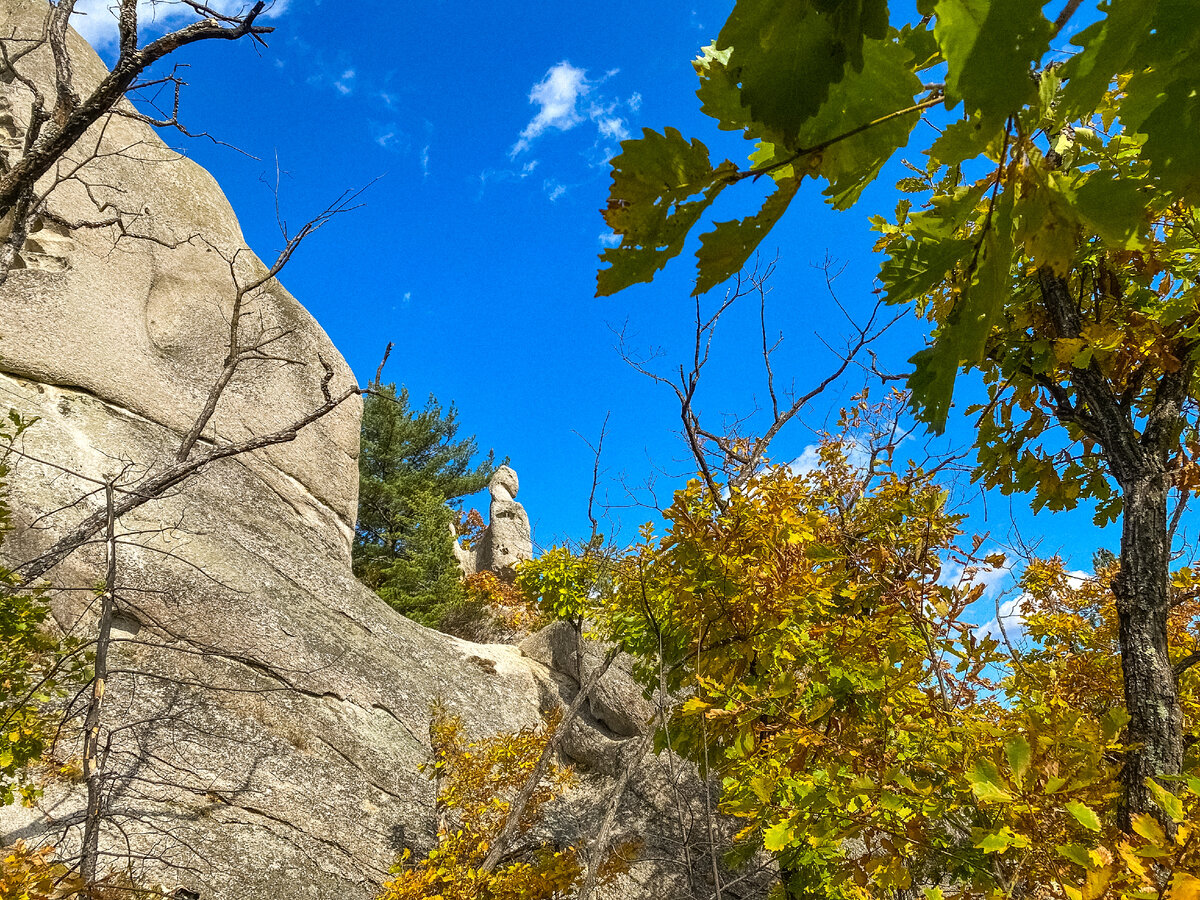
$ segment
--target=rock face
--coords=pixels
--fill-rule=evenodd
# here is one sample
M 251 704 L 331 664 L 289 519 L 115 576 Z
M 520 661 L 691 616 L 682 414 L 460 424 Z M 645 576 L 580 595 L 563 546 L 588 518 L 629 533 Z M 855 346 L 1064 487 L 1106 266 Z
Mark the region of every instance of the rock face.
M 163 144 L 154 131 L 136 120 L 114 116 L 84 136 L 71 154 L 75 163 L 91 160 L 50 194 L 49 213 L 36 226 L 21 256 L 26 268 L 12 273 L 4 294 L 0 349 L 4 371 L 36 382 L 73 388 L 179 432 L 190 426 L 221 366 L 235 288 L 265 269 L 248 250 L 230 205 L 209 173 Z M 217 411 L 209 432 L 231 439 L 278 428 L 311 409 L 322 378 L 318 355 L 334 365 L 334 385 L 353 383 L 353 375 L 320 327 L 278 282 L 271 282 L 251 300 L 246 338 L 279 336 L 270 345 L 271 357 L 304 361 L 306 366 L 262 361 L 232 383 Z M 262 458 L 303 500 L 306 512 L 339 533 L 348 558 L 357 506 L 358 409 L 352 404 L 302 432 L 294 442 L 269 449 Z M 43 0 L 0 1 L 0 35 L 40 35 L 47 7 Z M 30 110 L 30 92 L 18 82 L 0 85 L 0 133 L 23 134 Z M 86 90 L 104 78 L 107 69 L 85 41 L 70 34 L 76 81 Z M 53 84 L 51 55 L 45 48 L 23 59 L 22 66 L 41 85 Z M 97 223 L 112 217 L 114 209 L 126 211 L 127 235 L 119 240 L 117 228 L 66 228 L 62 223 Z
M 498 468 L 489 483 L 490 500 L 489 525 L 482 533 L 475 547 L 469 550 L 458 545 L 456 540 L 454 550 L 461 569 L 468 575 L 482 571 L 492 571 L 511 578 L 516 562 L 532 558 L 532 533 L 529 518 L 523 506 L 515 500 L 519 487 L 518 474 L 510 467 L 505 465 Z
M 435 838 L 434 786 L 417 768 L 429 759 L 430 705 L 441 701 L 477 736 L 535 725 L 544 712 L 574 696 L 590 648 L 560 649 L 568 639 L 556 630 L 526 648 L 473 644 L 419 627 L 393 611 L 351 576 L 348 553 L 356 507 L 358 410 L 349 404 L 280 447 L 215 463 L 162 499 L 142 506 L 119 521 L 117 639 L 103 718 L 111 741 L 103 849 L 114 866 L 132 857 L 155 879 L 221 900 L 369 900 L 401 847 L 428 850 Z M 169 462 L 221 365 L 234 283 L 264 269 L 246 248 L 233 213 L 212 178 L 135 121 L 114 117 L 103 133 L 103 148 L 137 146 L 136 154 L 106 154 L 85 167 L 92 195 L 78 182 L 66 182 L 51 194 L 50 215 L 23 250 L 24 265 L 0 290 L 0 405 L 40 419 L 24 438 L 9 490 L 18 525 L 1 550 L 9 564 L 29 560 L 98 507 L 96 480 L 117 477 L 128 486 Z M 552 836 L 565 843 L 590 833 L 610 799 L 621 803 L 617 838 L 640 833 L 647 848 L 615 896 L 632 899 L 705 896 L 704 807 L 696 779 L 664 757 L 639 760 L 648 709 L 631 683 L 611 675 L 563 749 L 580 770 L 579 786 L 550 808 Z M 239 373 L 221 402 L 208 433 L 229 439 L 272 430 L 317 406 L 326 364 L 336 387 L 352 383 L 350 370 L 317 324 L 282 287 L 272 281 L 252 299 L 256 326 L 276 338 L 273 355 L 300 363 L 265 362 Z M 78 845 L 83 795 L 78 783 L 52 779 L 37 809 L 0 808 L 0 846 L 19 838 L 56 843 L 67 852 Z M 95 629 L 94 593 L 104 565 L 103 547 L 88 545 L 51 571 L 53 615 L 65 630 L 87 638 Z M 516 500 L 516 474 L 504 469 L 493 482 L 490 565 L 504 566 L 530 551 L 528 519 Z M 40 0 L 0 0 L 0 35 L 37 35 L 48 7 Z M 114 227 L 90 227 L 107 192 L 125 208 L 141 210 L 136 227 L 157 240 L 122 237 Z M 30 105 L 24 87 L 0 84 L 0 141 L 21 133 Z M 103 66 L 88 46 L 72 35 L 77 82 L 85 90 L 104 76 Z M 49 55 L 36 50 L 22 62 L 36 81 L 47 83 Z M 611 775 L 638 762 L 626 793 L 613 799 Z M 696 872 L 684 865 L 681 848 L 690 844 Z M 70 755 L 74 737 L 69 728 L 59 753 Z M 81 144 L 100 141 L 97 128 Z

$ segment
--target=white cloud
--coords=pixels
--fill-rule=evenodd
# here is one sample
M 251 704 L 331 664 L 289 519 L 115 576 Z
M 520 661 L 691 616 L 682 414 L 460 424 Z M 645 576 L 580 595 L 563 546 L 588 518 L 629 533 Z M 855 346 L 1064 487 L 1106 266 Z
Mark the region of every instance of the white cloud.
M 430 170 L 430 145 L 426 144 L 422 149 L 420 153 L 420 163 L 423 176 L 428 177 Z
M 620 243 L 622 239 L 621 235 L 610 232 L 599 235 L 599 241 L 604 245 L 610 247 L 615 247 Z
M 788 464 L 788 468 L 793 475 L 803 475 L 816 471 L 820 465 L 819 449 L 817 445 L 809 445 L 802 450 L 802 454 L 794 459 Z
M 1024 611 L 1030 599 L 1028 594 L 1023 593 L 1000 604 L 997 616 L 975 630 L 974 635 L 978 639 L 992 638 L 1000 641 L 1006 634 L 1009 641 L 1015 644 L 1020 640 L 1024 633 Z M 1003 632 L 999 625 L 1003 621 Z
M 554 179 L 546 179 L 543 185 L 548 197 L 552 202 L 557 200 L 567 192 L 567 186 Z
M 74 13 L 71 18 L 71 25 L 99 51 L 116 47 L 118 36 L 116 10 L 118 5 L 112 0 L 77 0 Z M 163 32 L 200 19 L 200 15 L 191 8 L 179 2 L 155 2 L 151 0 L 138 0 L 139 31 L 145 33 Z M 223 15 L 232 15 L 248 11 L 253 4 L 240 0 L 208 0 L 208 7 Z M 260 18 L 275 18 L 286 12 L 290 0 L 274 0 Z
M 611 140 L 620 141 L 627 140 L 630 136 L 624 119 L 619 117 L 605 117 L 597 120 L 597 124 L 600 134 L 604 137 Z
M 343 96 L 348 95 L 353 91 L 353 84 L 356 77 L 356 71 L 353 69 L 347 69 L 342 73 L 340 77 L 333 82 L 334 86 Z
M 510 151 L 510 158 L 515 158 L 530 148 L 534 141 L 548 130 L 569 131 L 586 122 L 591 122 L 596 128 L 596 146 L 587 155 L 592 165 L 604 165 L 617 151 L 615 145 L 631 136 L 626 115 L 639 111 L 642 101 L 641 94 L 635 93 L 623 100 L 599 95 L 598 88 L 618 73 L 619 69 L 611 69 L 598 79 L 588 79 L 587 71 L 564 61 L 550 68 L 543 79 L 531 89 L 529 101 L 540 109 L 522 132 Z M 589 98 L 590 102 L 583 108 L 583 98 Z
M 1024 637 L 1025 629 L 1024 613 L 1031 599 L 1029 594 L 1023 593 L 1018 596 L 1000 604 L 997 616 L 975 630 L 975 637 L 980 638 L 992 637 L 998 640 L 1002 638 L 999 622 L 1003 622 L 1004 632 L 1012 643 L 1017 643 Z M 1067 573 L 1068 584 L 1073 588 L 1078 588 L 1092 576 L 1088 573 L 1081 571 L 1072 571 Z
M 528 148 L 532 142 L 549 128 L 565 131 L 577 126 L 583 119 L 577 108 L 578 100 L 592 89 L 586 77 L 586 71 L 563 61 L 551 68 L 541 82 L 532 87 L 529 97 L 529 102 L 540 106 L 539 111 L 521 133 L 519 139 L 510 151 L 510 156 L 515 157 Z
M 804 475 L 815 471 L 821 466 L 820 445 L 813 444 L 805 447 L 800 455 L 787 464 L 787 468 L 794 475 Z M 849 441 L 845 449 L 847 463 L 851 468 L 863 470 L 869 465 L 871 457 L 869 448 L 857 441 Z

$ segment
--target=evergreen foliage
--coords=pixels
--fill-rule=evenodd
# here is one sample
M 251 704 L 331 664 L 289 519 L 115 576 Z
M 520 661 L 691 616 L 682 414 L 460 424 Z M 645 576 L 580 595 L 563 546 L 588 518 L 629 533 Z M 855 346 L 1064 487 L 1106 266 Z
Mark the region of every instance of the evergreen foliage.
M 454 407 L 444 410 L 432 395 L 422 410 L 411 409 L 407 389 L 377 384 L 364 401 L 361 442 L 359 515 L 354 544 L 354 571 L 358 577 L 401 613 L 425 625 L 437 627 L 467 600 L 452 549 L 451 525 L 455 517 L 451 502 L 484 488 L 495 469 L 493 453 L 474 465 L 477 448 L 474 437 L 457 439 L 459 425 Z

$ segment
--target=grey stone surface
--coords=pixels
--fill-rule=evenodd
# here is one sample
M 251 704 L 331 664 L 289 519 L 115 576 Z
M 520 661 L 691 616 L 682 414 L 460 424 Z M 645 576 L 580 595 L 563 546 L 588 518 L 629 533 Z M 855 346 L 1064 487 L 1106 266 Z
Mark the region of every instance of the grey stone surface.
M 3 297 L 3 323 L 0 329 L 0 370 L 43 383 L 74 387 L 179 432 L 191 424 L 222 363 L 236 276 L 244 282 L 264 266 L 246 247 L 235 215 L 217 184 L 205 170 L 166 146 L 149 126 L 117 115 L 92 128 L 69 155 L 77 162 L 101 153 L 50 194 L 49 212 L 70 223 L 103 222 L 115 209 L 128 210 L 126 236 L 115 227 L 67 229 L 44 219 L 21 255 L 27 267 L 12 273 Z M 251 366 L 232 382 L 209 431 L 232 439 L 279 428 L 310 410 L 321 396 L 319 354 L 335 368 L 334 389 L 354 383 L 354 376 L 318 324 L 277 281 L 250 298 L 249 329 L 286 334 L 271 346 L 273 356 L 301 361 L 301 366 L 272 362 Z M 263 455 L 277 471 L 280 485 L 294 480 L 322 510 L 328 529 L 339 531 L 347 556 L 357 509 L 358 411 L 354 402 L 300 434 L 294 442 L 274 447 Z M 0 1 L 0 34 L 26 38 L 40 33 L 47 5 L 43 0 Z M 0 84 L 0 133 L 22 134 L 29 115 L 30 93 L 21 83 Z M 70 36 L 77 84 L 85 91 L 106 75 L 104 64 L 74 32 Z M 24 58 L 21 65 L 39 84 L 50 84 L 53 63 L 45 47 Z
M 523 506 L 514 499 L 520 489 L 517 474 L 511 467 L 505 465 L 498 468 L 489 482 L 490 501 L 488 525 L 481 534 L 475 547 L 468 549 L 459 545 L 455 536 L 454 552 L 463 573 L 467 575 L 482 571 L 495 572 L 505 577 L 512 577 L 516 563 L 533 558 L 532 532 L 529 518 Z
M 112 736 L 103 850 L 114 865 L 138 860 L 150 877 L 222 900 L 370 900 L 402 846 L 425 851 L 435 840 L 434 788 L 419 766 L 429 761 L 431 706 L 441 702 L 477 737 L 532 726 L 578 692 L 579 668 L 564 661 L 559 630 L 529 648 L 474 644 L 422 628 L 399 615 L 353 578 L 347 557 L 356 504 L 359 408 L 351 405 L 279 448 L 213 464 L 166 497 L 142 506 L 119 522 L 117 640 L 103 719 Z M 260 271 L 216 182 L 136 122 L 114 119 L 104 141 L 138 144 L 138 152 L 89 164 L 96 184 L 119 185 L 121 202 L 144 210 L 139 227 L 152 229 L 162 242 L 121 239 L 110 229 L 42 224 L 22 252 L 23 265 L 0 290 L 0 406 L 40 420 L 23 438 L 9 490 L 17 527 L 1 550 L 10 565 L 33 558 L 100 505 L 95 481 L 120 475 L 125 486 L 170 460 L 220 364 L 231 283 L 226 257 L 238 272 Z M 631 681 L 614 671 L 572 730 L 563 752 L 580 777 L 566 797 L 547 808 L 546 838 L 579 846 L 595 831 L 618 771 L 637 763 L 621 803 L 617 838 L 642 837 L 647 847 L 610 900 L 707 896 L 703 786 L 692 770 L 667 756 L 632 759 L 647 713 Z M 273 429 L 320 403 L 320 356 L 333 366 L 336 387 L 352 381 L 348 368 L 315 321 L 281 286 L 273 283 L 254 302 L 255 320 L 288 332 L 277 349 L 305 365 L 270 365 L 245 373 L 222 402 L 212 428 L 224 438 Z M 72 848 L 78 840 L 83 794 L 79 784 L 54 777 L 36 808 L 0 808 L 0 846 L 20 838 Z M 52 609 L 61 629 L 87 639 L 97 627 L 94 589 L 105 567 L 102 547 L 91 543 L 50 572 Z M 514 474 L 496 481 L 492 525 L 511 516 L 514 526 L 506 560 L 528 550 L 529 532 Z M 47 8 L 41 0 L 0 0 L 0 34 L 34 34 Z M 98 209 L 76 183 L 53 193 L 50 209 L 70 222 L 94 221 Z M 29 100 L 12 84 L 0 86 L 0 145 L 20 132 Z M 104 75 L 101 63 L 84 43 L 72 37 L 77 74 L 83 88 Z M 64 760 L 78 747 L 69 728 L 55 751 Z M 32 55 L 35 76 L 46 78 L 46 55 Z
M 504 574 L 510 574 L 518 561 L 532 558 L 532 533 L 529 518 L 523 506 L 515 500 L 519 485 L 515 471 L 507 466 L 501 466 L 493 476 L 489 484 L 490 495 L 489 524 L 481 539 L 477 564 L 481 570 L 489 570 Z
M 590 716 L 614 735 L 623 738 L 634 737 L 645 732 L 651 726 L 655 711 L 655 705 L 644 696 L 643 689 L 633 678 L 631 658 L 621 653 L 597 683 L 586 703 Z M 598 642 L 580 634 L 570 622 L 556 621 L 523 640 L 518 647 L 524 655 L 571 679 L 576 687 L 585 682 L 593 671 L 603 663 L 608 648 Z
M 489 483 L 489 492 L 492 500 L 511 501 L 515 499 L 519 490 L 519 481 L 515 470 L 506 465 L 502 465 L 495 472 Z

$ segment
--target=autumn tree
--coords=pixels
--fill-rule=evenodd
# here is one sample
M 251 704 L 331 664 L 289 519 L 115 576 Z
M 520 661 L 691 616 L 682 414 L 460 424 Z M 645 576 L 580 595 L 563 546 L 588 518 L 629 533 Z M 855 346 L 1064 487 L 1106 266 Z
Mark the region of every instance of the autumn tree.
M 959 370 L 979 370 L 987 387 L 987 400 L 971 409 L 977 423 L 978 479 L 1004 491 L 1033 491 L 1035 508 L 1064 509 L 1086 500 L 1097 504 L 1099 520 L 1121 518 L 1120 567 L 1113 581 L 1128 722 L 1121 822 L 1129 829 L 1137 813 L 1152 812 L 1169 833 L 1176 822 L 1154 795 L 1153 779 L 1177 776 L 1183 764 L 1183 732 L 1177 680 L 1197 659 L 1172 651 L 1167 632 L 1172 535 L 1192 490 L 1196 439 L 1196 203 L 1200 196 L 1200 159 L 1194 139 L 1200 100 L 1200 18 L 1191 4 L 1177 0 L 1110 0 L 1093 12 L 1070 0 L 1051 22 L 1039 0 L 919 0 L 916 21 L 897 20 L 884 0 L 863 2 L 739 0 L 714 43 L 696 61 L 701 107 L 719 126 L 756 142 L 747 165 L 710 162 L 708 147 L 671 129 L 627 142 L 615 160 L 606 220 L 622 241 L 605 252 L 597 288 L 602 295 L 651 278 L 676 254 L 718 196 L 738 184 L 769 177 L 775 188 L 757 213 L 717 224 L 700 236 L 695 291 L 699 295 L 738 272 L 810 177 L 825 182 L 824 196 L 835 209 L 849 210 L 889 163 L 907 166 L 894 216 L 873 219 L 885 257 L 879 276 L 887 302 L 910 305 L 933 325 L 929 345 L 913 356 L 908 381 L 917 413 L 936 431 L 945 427 Z M 1050 44 L 1076 16 L 1085 22 L 1067 53 Z M 935 137 L 905 152 L 916 161 L 898 158 L 915 136 Z
M 52 619 L 44 591 L 29 586 L 16 571 L 0 565 L 0 807 L 20 799 L 26 803 L 36 798 L 40 787 L 30 775 L 30 767 L 37 765 L 53 740 L 57 722 L 56 702 L 60 704 L 72 684 L 78 690 L 86 660 L 77 642 L 62 637 Z M 11 411 L 7 421 L 0 425 L 0 543 L 13 527 L 11 510 L 6 494 L 14 443 L 32 423 Z
M 419 859 L 406 849 L 393 869 L 394 877 L 385 884 L 380 900 L 424 900 L 433 896 L 449 900 L 554 900 L 574 895 L 585 874 L 584 847 L 556 846 L 539 832 L 543 808 L 554 802 L 574 778 L 570 769 L 541 763 L 554 733 L 561 723 L 561 713 L 553 713 L 543 726 L 471 741 L 460 719 L 436 708 L 430 731 L 435 758 L 425 769 L 437 786 L 438 830 L 436 846 Z M 621 854 L 631 849 L 623 846 L 605 856 L 597 879 L 602 886 L 626 869 Z M 507 836 L 500 863 L 488 865 L 488 855 Z M 510 828 L 518 843 L 505 831 Z
M 1145 813 L 1132 814 L 1129 834 L 1122 832 L 1119 811 L 1126 711 L 1122 702 L 1118 617 L 1110 588 L 1115 567 L 1102 565 L 1092 579 L 1067 574 L 1060 560 L 1030 560 L 1021 579 L 1026 646 L 971 625 L 968 611 L 985 590 L 974 576 L 1002 559 L 979 556 L 982 539 L 966 540 L 964 519 L 947 508 L 947 493 L 930 473 L 880 457 L 872 467 L 850 461 L 854 445 L 843 436 L 826 439 L 810 472 L 768 465 L 717 503 L 699 478 L 677 493 L 661 535 L 647 527 L 602 614 L 611 634 L 638 659 L 646 683 L 680 698 L 658 738 L 721 781 L 720 810 L 745 824 L 735 839 L 735 856 L 747 860 L 763 849 L 778 861 L 784 896 L 859 899 L 925 894 L 929 897 L 1193 898 L 1200 887 L 1200 855 L 1194 841 L 1200 778 L 1168 782 L 1179 797 L 1152 780 L 1148 788 L 1172 829 Z M 1185 567 L 1172 576 L 1170 638 L 1186 653 L 1196 648 L 1196 574 Z M 1190 671 L 1181 683 L 1185 735 L 1197 740 L 1198 681 Z

